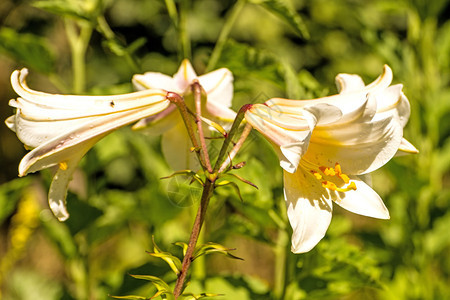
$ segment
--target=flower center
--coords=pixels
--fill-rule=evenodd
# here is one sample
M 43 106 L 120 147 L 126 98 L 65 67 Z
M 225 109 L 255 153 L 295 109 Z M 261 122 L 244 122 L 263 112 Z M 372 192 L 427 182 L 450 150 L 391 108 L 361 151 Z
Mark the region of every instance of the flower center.
M 310 170 L 316 179 L 321 181 L 323 187 L 333 191 L 344 192 L 357 189 L 356 184 L 352 181 L 351 183 L 349 178 L 347 174 L 342 173 L 341 167 L 339 163 L 336 163 L 334 168 L 321 166 L 318 168 L 321 172 Z

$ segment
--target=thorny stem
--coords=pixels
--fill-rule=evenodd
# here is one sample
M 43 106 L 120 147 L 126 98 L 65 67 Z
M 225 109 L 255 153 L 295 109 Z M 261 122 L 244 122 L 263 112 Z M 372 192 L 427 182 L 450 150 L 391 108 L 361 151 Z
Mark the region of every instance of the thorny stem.
M 245 141 L 252 129 L 252 126 L 248 123 L 247 123 L 239 139 L 232 149 L 228 155 L 226 159 L 222 164 L 218 171 L 218 173 L 222 173 L 227 167 L 228 165 L 232 163 L 232 160 L 236 155 Z
M 177 106 L 185 125 L 194 148 L 194 152 L 196 153 L 198 160 L 199 158 L 200 163 L 205 170 L 206 167 L 205 162 L 202 156 L 198 150 L 199 149 L 200 149 L 194 130 L 190 121 L 190 114 L 182 97 L 176 93 L 170 92 L 168 92 L 166 98 Z
M 187 250 L 183 260 L 181 270 L 178 276 L 173 293 L 176 300 L 180 295 L 181 295 L 188 270 L 193 259 L 194 250 L 204 221 L 207 208 L 210 199 L 213 193 L 214 187 L 214 183 L 215 179 L 211 180 L 207 178 L 204 186 L 201 200 L 200 204 L 194 223 L 191 233 Z
M 251 108 L 251 104 L 247 104 L 243 106 L 242 106 L 237 114 L 230 130 L 224 142 L 220 151 L 215 165 L 212 173 L 216 173 L 222 165 L 225 159 L 229 145 L 232 141 L 232 139 L 238 130 L 247 110 Z
M 206 177 L 199 208 L 196 216 L 189 240 L 188 247 L 184 256 L 181 269 L 177 279 L 173 293 L 175 300 L 181 295 L 189 268 L 193 260 L 193 255 L 205 217 L 207 207 L 214 190 L 214 184 L 217 179 L 220 172 L 219 167 L 224 163 L 227 150 L 243 119 L 246 112 L 252 105 L 244 105 L 239 111 L 229 132 L 223 144 L 213 170 L 209 172 L 209 176 Z M 189 113 L 181 97 L 177 94 L 168 92 L 167 97 L 170 101 L 175 103 L 180 110 L 184 120 L 190 136 L 192 135 L 192 139 L 195 147 L 197 142 L 188 118 Z M 201 85 L 194 83 L 193 88 L 197 111 L 196 121 L 199 128 L 199 132 L 202 132 L 201 122 L 199 117 L 201 112 Z M 248 125 L 244 130 L 244 132 L 236 145 L 231 152 L 236 152 L 240 148 L 251 129 Z M 202 145 L 205 155 L 198 155 L 199 159 L 207 157 L 206 145 Z M 204 137 L 200 135 L 200 139 L 204 142 Z M 208 157 L 209 169 L 211 167 Z
M 194 95 L 195 105 L 196 110 L 195 121 L 197 125 L 199 138 L 201 146 L 202 156 L 204 159 L 205 165 L 208 172 L 211 173 L 212 169 L 204 135 L 202 122 L 200 118 L 201 114 L 201 104 L 202 88 L 198 81 L 195 81 L 192 85 L 191 87 Z

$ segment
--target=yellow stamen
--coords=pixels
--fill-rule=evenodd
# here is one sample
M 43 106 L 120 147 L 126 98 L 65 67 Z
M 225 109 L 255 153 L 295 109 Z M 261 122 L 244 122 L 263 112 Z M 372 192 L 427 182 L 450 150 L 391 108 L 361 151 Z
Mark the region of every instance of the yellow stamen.
M 323 178 L 321 174 L 317 172 L 311 170 L 311 172 L 315 177 L 317 180 L 321 180 Z
M 321 167 L 318 168 L 326 175 L 329 176 L 335 176 L 336 174 L 335 170 L 333 168 L 329 168 L 321 166 Z
M 323 181 L 322 184 L 323 187 L 331 190 L 337 190 L 338 188 L 333 182 L 327 181 Z
M 336 163 L 335 165 L 335 169 L 334 167 L 336 173 L 339 175 L 343 174 L 342 173 L 341 167 L 339 163 Z
M 65 170 L 64 171 L 68 169 L 68 165 L 67 162 L 61 162 L 59 163 L 59 167 L 61 170 Z
M 345 185 L 339 188 L 335 183 L 328 180 L 322 181 L 322 186 L 330 190 L 341 192 L 346 192 L 352 190 L 356 190 L 357 188 L 355 182 L 350 182 L 349 176 L 343 173 L 340 164 L 336 163 L 334 168 L 322 166 L 319 167 L 320 171 L 326 176 L 333 177 L 335 176 L 339 178 L 343 181 Z M 316 179 L 320 180 L 324 177 L 320 173 L 312 170 L 312 174 L 314 175 Z
M 344 183 L 348 184 L 350 181 L 349 177 L 345 174 L 339 174 L 338 177 L 342 179 L 344 182 Z

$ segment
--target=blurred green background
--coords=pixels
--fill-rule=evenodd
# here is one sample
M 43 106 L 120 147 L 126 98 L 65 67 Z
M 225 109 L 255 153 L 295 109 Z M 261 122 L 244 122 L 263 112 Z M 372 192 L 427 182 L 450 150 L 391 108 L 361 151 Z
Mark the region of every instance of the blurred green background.
M 234 109 L 248 102 L 263 102 L 271 97 L 308 98 L 336 93 L 334 78 L 338 73 L 357 73 L 368 83 L 379 75 L 385 63 L 394 70 L 394 83 L 402 83 L 412 108 L 411 117 L 403 135 L 421 151 L 418 155 L 395 158 L 373 176 L 374 189 L 381 195 L 390 211 L 391 220 L 384 221 L 361 217 L 337 208 L 325 239 L 309 253 L 298 255 L 290 253 L 290 228 L 286 222 L 280 167 L 270 147 L 256 132 L 251 135 L 239 159 L 248 162 L 239 174 L 257 184 L 260 191 L 240 184 L 244 203 L 229 189 L 218 190 L 209 209 L 202 240 L 222 243 L 237 250 L 232 252 L 246 261 L 235 261 L 223 256 L 209 256 L 194 263 L 190 291 L 224 294 L 217 299 L 450 299 L 450 138 L 450 0 L 369 0 L 303 1 L 263 0 L 242 1 L 194 0 L 167 1 L 157 0 L 46 0 L 38 1 L 2 0 L 0 4 L 0 120 L 14 113 L 7 100 L 16 97 L 10 86 L 9 77 L 14 69 L 30 68 L 29 85 L 36 90 L 62 93 L 107 94 L 131 92 L 131 75 L 148 71 L 174 74 L 183 57 L 190 58 L 198 74 L 220 67 L 228 67 L 235 76 Z M 0 127 L 0 299 L 109 299 L 108 295 L 137 294 L 150 298 L 155 289 L 146 282 L 131 278 L 128 274 L 152 274 L 171 282 L 175 279 L 167 265 L 144 252 L 152 249 L 152 235 L 160 247 L 181 256 L 181 251 L 171 243 L 187 240 L 196 208 L 196 189 L 182 181 L 158 179 L 171 173 L 161 154 L 159 138 L 123 129 L 105 138 L 85 156 L 70 186 L 68 197 L 69 221 L 60 224 L 49 211 L 46 196 L 53 169 L 17 179 L 17 167 L 26 150 L 5 125 Z

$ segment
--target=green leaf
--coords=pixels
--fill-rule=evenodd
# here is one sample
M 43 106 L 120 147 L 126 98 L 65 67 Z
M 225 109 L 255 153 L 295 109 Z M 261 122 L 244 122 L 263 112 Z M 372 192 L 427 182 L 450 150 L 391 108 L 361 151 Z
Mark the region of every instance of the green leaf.
M 161 258 L 168 263 L 171 268 L 177 276 L 180 273 L 181 269 L 181 262 L 178 258 L 171 254 L 172 253 L 162 251 L 157 245 L 154 239 L 154 236 L 152 236 L 152 240 L 154 245 L 154 252 L 146 252 L 149 254 L 155 257 Z
M 70 17 L 83 20 L 88 20 L 93 19 L 92 12 L 93 14 L 93 9 L 88 5 L 87 1 L 77 1 L 55 0 L 40 0 L 34 2 L 32 6 L 42 9 L 60 16 Z
M 292 27 L 298 35 L 306 39 L 310 39 L 310 35 L 306 26 L 303 20 L 299 14 L 284 1 L 282 0 L 254 0 L 253 3 L 258 4 L 262 6 L 266 9 L 279 17 Z
M 218 253 L 223 254 L 233 259 L 244 260 L 241 258 L 233 255 L 229 252 L 235 250 L 235 249 L 228 248 L 222 245 L 215 243 L 209 242 L 209 243 L 197 246 L 194 252 L 193 256 L 193 260 L 203 255 L 205 255 L 213 253 Z
M 235 183 L 227 180 L 225 180 L 215 183 L 215 186 L 218 187 L 228 186 L 228 185 L 232 187 L 236 192 L 240 200 L 243 202 L 243 199 L 240 192 L 239 186 Z
M 188 245 L 187 243 L 183 242 L 175 242 L 174 245 L 181 247 L 183 250 L 183 255 L 185 255 L 187 251 Z
M 53 55 L 46 40 L 33 34 L 25 33 L 19 33 L 10 28 L 5 27 L 0 29 L 0 51 L 28 67 L 45 74 L 49 74 L 54 70 L 55 60 Z
M 180 175 L 185 175 L 190 176 L 195 180 L 201 184 L 203 187 L 204 183 L 203 180 L 201 178 L 198 174 L 191 170 L 179 170 L 181 171 L 177 171 L 172 174 L 168 176 L 162 177 L 159 179 L 167 179 Z
M 248 180 L 247 180 L 236 174 L 231 173 L 227 173 L 227 175 L 232 176 L 245 183 L 257 189 L 259 189 L 256 185 Z
M 181 261 L 176 257 L 170 253 L 168 252 L 160 252 L 154 253 L 148 252 L 148 254 L 154 257 L 157 257 L 162 259 L 169 265 L 176 275 L 177 275 L 180 273 L 181 269 Z
M 133 278 L 145 280 L 150 281 L 154 284 L 158 291 L 158 293 L 150 299 L 154 298 L 153 297 L 161 295 L 162 298 L 165 299 L 170 300 L 174 300 L 174 297 L 172 292 L 169 286 L 166 282 L 159 278 L 155 276 L 147 275 L 134 275 L 130 274 Z

